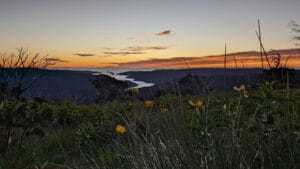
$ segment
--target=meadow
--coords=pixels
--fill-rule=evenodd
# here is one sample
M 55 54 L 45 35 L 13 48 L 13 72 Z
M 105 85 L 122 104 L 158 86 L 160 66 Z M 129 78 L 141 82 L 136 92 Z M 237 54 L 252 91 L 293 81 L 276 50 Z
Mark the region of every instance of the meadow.
M 139 89 L 134 88 L 122 98 L 107 103 L 82 105 L 68 102 L 54 104 L 38 99 L 24 101 L 16 100 L 1 100 L 0 110 L 2 119 L 7 116 L 12 118 L 9 125 L 13 130 L 6 152 L 1 154 L 0 163 L 0 169 L 25 169 L 30 168 L 41 169 L 52 168 L 81 169 L 96 168 L 117 169 L 190 168 L 231 168 L 286 168 L 295 169 L 300 167 L 300 89 L 274 89 L 275 82 L 265 82 L 257 85 L 256 89 L 249 89 L 245 85 L 232 86 L 232 91 L 227 93 L 218 93 L 212 92 L 196 95 L 182 95 L 166 94 L 151 100 L 138 100 Z

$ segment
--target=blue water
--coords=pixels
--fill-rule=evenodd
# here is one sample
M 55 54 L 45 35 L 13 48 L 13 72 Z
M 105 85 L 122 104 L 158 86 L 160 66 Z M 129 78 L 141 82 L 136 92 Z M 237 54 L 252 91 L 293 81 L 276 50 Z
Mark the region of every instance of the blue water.
M 120 73 L 131 71 L 151 71 L 154 69 L 106 69 L 100 68 L 102 69 L 92 68 L 57 68 L 55 69 L 64 70 L 81 71 L 89 71 L 93 72 L 94 75 L 100 74 L 104 74 L 116 78 L 114 79 L 125 81 L 129 81 L 136 84 L 136 86 L 134 86 L 128 89 L 134 88 L 133 87 L 138 88 L 146 87 L 150 87 L 154 85 L 153 83 L 150 83 L 142 81 L 138 81 L 133 78 L 130 78 L 126 75 L 121 75 Z

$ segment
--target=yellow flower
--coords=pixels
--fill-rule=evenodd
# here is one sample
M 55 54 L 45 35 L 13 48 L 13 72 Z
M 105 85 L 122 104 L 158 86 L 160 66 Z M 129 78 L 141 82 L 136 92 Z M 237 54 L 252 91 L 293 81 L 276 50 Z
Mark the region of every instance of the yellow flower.
M 233 89 L 238 92 L 242 93 L 244 96 L 245 97 L 247 98 L 248 96 L 248 91 L 246 91 L 246 89 L 245 85 L 242 84 L 240 87 L 234 86 Z
M 153 101 L 146 101 L 145 104 L 147 108 L 152 108 L 154 104 Z
M 161 107 L 160 110 L 160 112 L 164 113 L 170 111 L 166 108 Z
M 115 129 L 118 134 L 123 134 L 127 131 L 126 130 L 125 126 L 119 125 L 117 125 Z
M 246 90 L 245 84 L 244 86 L 243 83 L 240 87 L 241 90 L 244 91 Z
M 189 100 L 188 103 L 193 107 L 197 108 L 201 108 L 203 105 L 203 101 L 199 99 L 195 104 L 192 100 Z
M 83 124 L 83 129 L 89 130 L 93 129 L 93 127 L 92 123 L 88 122 L 87 124 Z
M 200 108 L 204 105 L 203 104 L 202 100 L 198 100 L 196 105 L 199 109 Z
M 137 95 L 139 93 L 139 89 L 137 88 L 131 88 L 131 91 L 133 95 Z
M 194 107 L 195 105 L 195 103 L 191 100 L 188 101 L 189 105 L 190 105 Z
M 248 97 L 248 92 L 245 90 L 243 93 L 244 97 L 248 98 L 249 96 Z
M 225 103 L 223 106 L 223 110 L 226 111 L 227 109 L 227 105 Z

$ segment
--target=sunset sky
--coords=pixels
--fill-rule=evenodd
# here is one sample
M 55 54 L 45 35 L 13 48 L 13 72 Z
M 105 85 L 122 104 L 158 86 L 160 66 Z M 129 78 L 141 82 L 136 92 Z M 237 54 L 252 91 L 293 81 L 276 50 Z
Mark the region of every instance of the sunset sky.
M 186 58 L 223 54 L 224 50 L 224 44 L 227 44 L 229 53 L 259 50 L 259 46 L 255 33 L 257 29 L 257 19 L 259 18 L 262 25 L 263 39 L 266 49 L 288 49 L 297 47 L 292 40 L 293 34 L 288 26 L 291 21 L 300 22 L 300 0 L 0 0 L 0 52 L 11 52 L 22 46 L 33 52 L 38 52 L 60 61 L 54 66 L 59 67 L 116 67 L 120 66 L 137 67 L 151 67 L 150 63 L 156 60 L 155 64 L 158 68 L 160 61 L 181 58 L 180 62 Z

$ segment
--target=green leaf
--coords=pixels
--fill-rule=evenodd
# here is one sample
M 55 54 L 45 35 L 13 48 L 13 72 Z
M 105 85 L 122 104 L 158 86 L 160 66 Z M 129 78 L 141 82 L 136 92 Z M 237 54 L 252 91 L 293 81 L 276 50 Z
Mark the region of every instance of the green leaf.
M 40 128 L 33 128 L 30 133 L 32 135 L 36 135 L 40 137 L 44 137 L 45 136 L 45 132 Z

